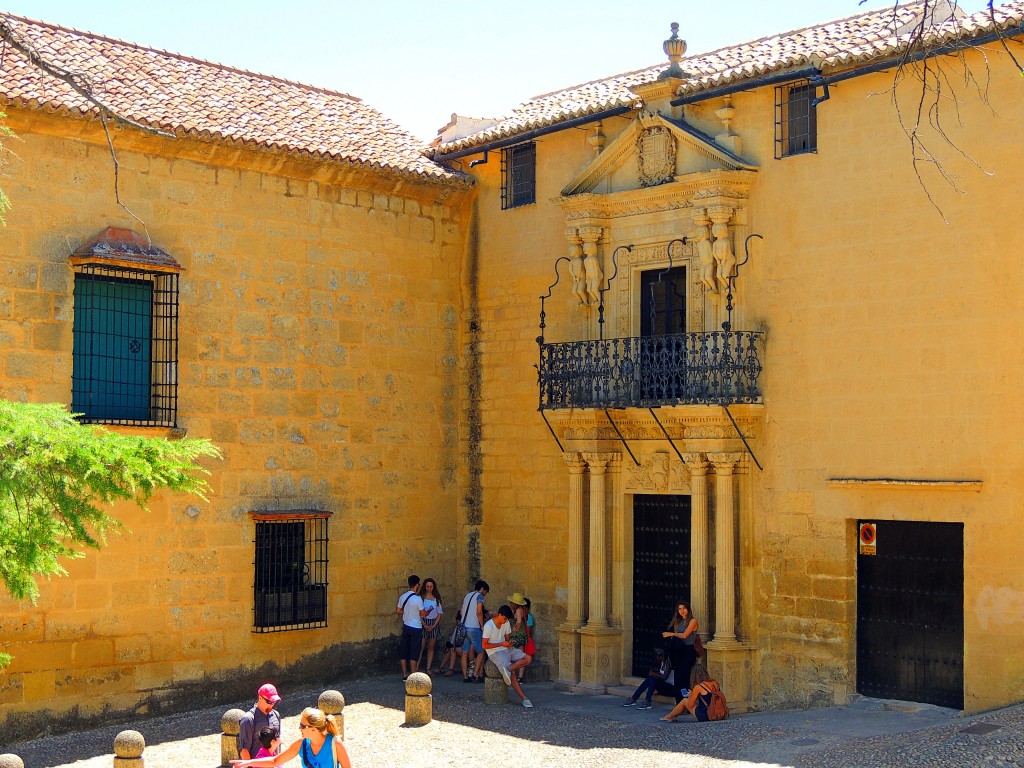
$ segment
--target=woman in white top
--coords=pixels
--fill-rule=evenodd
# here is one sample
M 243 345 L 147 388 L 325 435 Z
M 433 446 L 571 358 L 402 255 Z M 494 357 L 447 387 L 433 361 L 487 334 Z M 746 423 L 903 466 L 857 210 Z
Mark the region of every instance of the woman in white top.
M 420 660 L 422 666 L 423 654 L 426 653 L 427 664 L 424 668 L 431 675 L 437 674 L 438 670 L 433 665 L 436 642 L 441 636 L 440 623 L 443 612 L 443 601 L 437 586 L 436 581 L 432 578 L 427 578 L 423 583 L 422 597 L 424 609 L 426 613 L 423 619 L 423 637 Z

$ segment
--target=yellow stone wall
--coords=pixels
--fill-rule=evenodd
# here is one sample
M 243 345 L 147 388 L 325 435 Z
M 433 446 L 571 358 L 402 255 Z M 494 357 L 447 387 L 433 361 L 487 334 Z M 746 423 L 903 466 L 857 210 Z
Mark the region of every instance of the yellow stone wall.
M 923 136 L 964 193 L 948 188 L 928 163 L 920 163 L 923 190 L 888 93 L 892 72 L 860 77 L 832 87 L 831 99 L 818 106 L 818 153 L 774 160 L 774 88 L 736 94 L 734 132 L 742 138 L 742 155 L 760 167 L 749 202 L 748 231 L 763 235 L 739 281 L 736 328 L 766 331 L 764 422 L 752 444 L 765 470 L 751 469 L 744 496 L 752 507 L 751 541 L 743 541 L 747 603 L 757 623 L 740 628 L 755 649 L 755 700 L 762 707 L 842 703 L 855 689 L 855 521 L 861 517 L 965 523 L 965 604 L 949 608 L 965 617 L 965 709 L 976 711 L 1024 699 L 1024 579 L 1016 566 L 1024 555 L 1017 521 L 1024 455 L 1017 439 L 1023 413 L 1015 390 L 1022 376 L 1020 315 L 1024 277 L 1017 264 L 1024 237 L 1016 223 L 1023 185 L 1016 169 L 1024 134 L 1019 78 L 1005 55 L 991 52 L 989 110 L 972 87 L 956 87 L 964 122 L 960 128 L 947 101 L 944 122 L 949 136 L 987 172 L 980 172 L 926 127 Z M 483 375 L 483 572 L 499 590 L 522 589 L 537 599 L 545 630 L 565 617 L 568 472 L 536 408 L 537 299 L 554 279 L 553 261 L 566 253 L 565 215 L 553 200 L 595 155 L 587 141 L 591 126 L 537 138 L 537 204 L 501 211 L 498 154 L 471 171 L 478 181 L 480 322 Z M 548 304 L 548 341 L 596 338 L 594 315 L 573 308 L 564 263 L 562 280 Z M 851 488 L 827 483 L 830 476 L 981 480 L 981 491 Z M 716 102 L 686 109 L 686 117 L 711 136 L 721 131 Z M 617 117 L 603 124 L 610 143 L 627 122 Z M 971 51 L 966 57 L 979 80 L 985 77 L 981 56 Z M 900 88 L 908 118 L 915 83 Z M 621 188 L 627 172 L 616 171 L 611 188 Z M 644 213 L 629 224 L 643 234 Z
M 462 265 L 468 191 L 459 185 L 428 183 L 186 139 L 167 141 L 114 130 L 120 168 L 120 198 L 144 223 L 154 243 L 181 262 L 178 424 L 193 437 L 209 437 L 222 449 L 224 460 L 210 463 L 210 503 L 194 498 L 156 498 L 147 514 L 126 505 L 117 509 L 126 529 L 102 550 L 68 564 L 69 576 L 45 582 L 35 607 L 0 596 L 0 647 L 16 658 L 0 679 L 0 701 L 6 714 L 77 711 L 85 719 L 107 710 L 151 709 L 191 687 L 202 697 L 242 682 L 247 696 L 257 667 L 270 677 L 298 678 L 314 653 L 328 651 L 317 663 L 331 669 L 366 668 L 393 652 L 390 637 L 399 630 L 393 606 L 409 572 L 435 577 L 446 594 L 459 594 L 457 532 Z M 114 202 L 112 160 L 94 123 L 13 110 L 8 123 L 18 136 L 4 186 L 13 204 L 0 243 L 0 397 L 23 401 L 71 401 L 73 279 L 67 256 L 106 225 L 147 230 Z M 249 511 L 298 508 L 330 511 L 328 628 L 265 634 L 252 634 L 254 530 Z

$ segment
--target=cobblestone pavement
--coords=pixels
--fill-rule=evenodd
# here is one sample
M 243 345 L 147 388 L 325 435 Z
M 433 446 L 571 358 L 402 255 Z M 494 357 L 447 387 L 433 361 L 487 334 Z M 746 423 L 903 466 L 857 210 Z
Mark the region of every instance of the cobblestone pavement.
M 862 700 L 848 707 L 806 711 L 744 714 L 720 723 L 660 722 L 667 705 L 644 711 L 621 707 L 622 697 L 563 694 L 548 683 L 526 685 L 535 708 L 483 706 L 483 686 L 462 684 L 459 677 L 434 680 L 432 724 L 417 728 L 404 727 L 404 686 L 397 675 L 282 692 L 284 742 L 298 738 L 298 712 L 315 703 L 322 688 L 338 688 L 346 696 L 346 742 L 355 768 L 402 766 L 406 768 L 464 768 L 469 762 L 500 762 L 514 765 L 631 768 L 651 766 L 705 767 L 790 766 L 797 768 L 855 768 L 859 766 L 1020 766 L 1024 768 L 1024 705 L 969 717 L 933 707 L 886 707 L 882 701 Z M 21 755 L 27 768 L 111 768 L 113 736 L 127 727 L 145 735 L 145 768 L 214 768 L 220 759 L 220 716 L 231 706 L 248 709 L 250 701 L 14 744 L 0 743 L 0 751 Z

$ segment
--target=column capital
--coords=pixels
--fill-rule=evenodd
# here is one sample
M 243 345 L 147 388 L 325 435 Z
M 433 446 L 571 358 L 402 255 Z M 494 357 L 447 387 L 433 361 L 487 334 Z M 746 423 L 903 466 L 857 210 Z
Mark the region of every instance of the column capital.
M 563 458 L 569 470 L 570 474 L 580 474 L 585 471 L 587 465 L 583 457 L 583 454 L 576 452 L 567 452 L 563 454 Z
M 585 244 L 596 244 L 601 237 L 602 233 L 602 228 L 598 226 L 581 226 L 578 230 L 579 236 Z
M 682 454 L 683 461 L 693 475 L 702 475 L 706 473 L 709 467 L 709 463 L 704 453 L 700 452 L 692 452 Z
M 618 454 L 591 452 L 584 452 L 582 455 L 592 474 L 603 474 L 612 458 Z
M 739 452 L 733 452 L 729 453 L 708 453 L 707 458 L 714 466 L 717 474 L 731 474 L 735 466 L 742 458 L 744 454 Z
M 621 470 L 622 464 L 622 453 L 613 453 L 609 455 L 607 468 L 609 472 L 617 472 Z
M 565 231 L 565 236 L 567 240 L 570 244 L 579 244 L 581 240 L 578 229 L 574 227 L 568 227 Z

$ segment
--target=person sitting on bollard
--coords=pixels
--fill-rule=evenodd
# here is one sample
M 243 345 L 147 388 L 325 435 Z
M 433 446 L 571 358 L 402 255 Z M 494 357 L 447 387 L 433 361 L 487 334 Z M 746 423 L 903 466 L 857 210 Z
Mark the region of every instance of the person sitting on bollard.
M 278 730 L 268 726 L 260 729 L 259 734 L 259 740 L 262 746 L 255 756 L 256 758 L 271 757 L 275 756 L 279 750 L 280 739 Z
M 240 758 L 247 759 L 254 757 L 260 748 L 259 733 L 262 727 L 270 727 L 276 729 L 280 734 L 281 724 L 280 717 L 274 708 L 281 699 L 275 686 L 268 683 L 260 687 L 256 704 L 240 719 L 237 743 Z
M 652 700 L 655 693 L 665 696 L 675 696 L 678 690 L 675 685 L 673 678 L 674 674 L 671 664 L 662 648 L 655 648 L 654 653 L 657 666 L 650 669 L 647 677 L 628 700 L 621 705 L 627 708 L 636 705 L 638 709 L 652 709 Z M 645 700 L 637 703 L 646 692 Z
M 299 727 L 301 738 L 293 742 L 282 752 L 276 756 L 245 760 L 232 760 L 231 764 L 240 768 L 270 768 L 281 765 L 299 755 L 303 768 L 351 768 L 351 762 L 333 715 L 325 715 L 321 710 L 311 707 L 302 710 Z
M 509 636 L 514 615 L 509 605 L 502 605 L 493 619 L 486 622 L 482 634 L 482 644 L 489 658 L 499 670 L 506 685 L 511 685 L 522 700 L 523 708 L 533 708 L 532 703 L 526 696 L 517 677 L 511 673 L 532 663 L 532 658 L 520 649 L 512 647 Z

